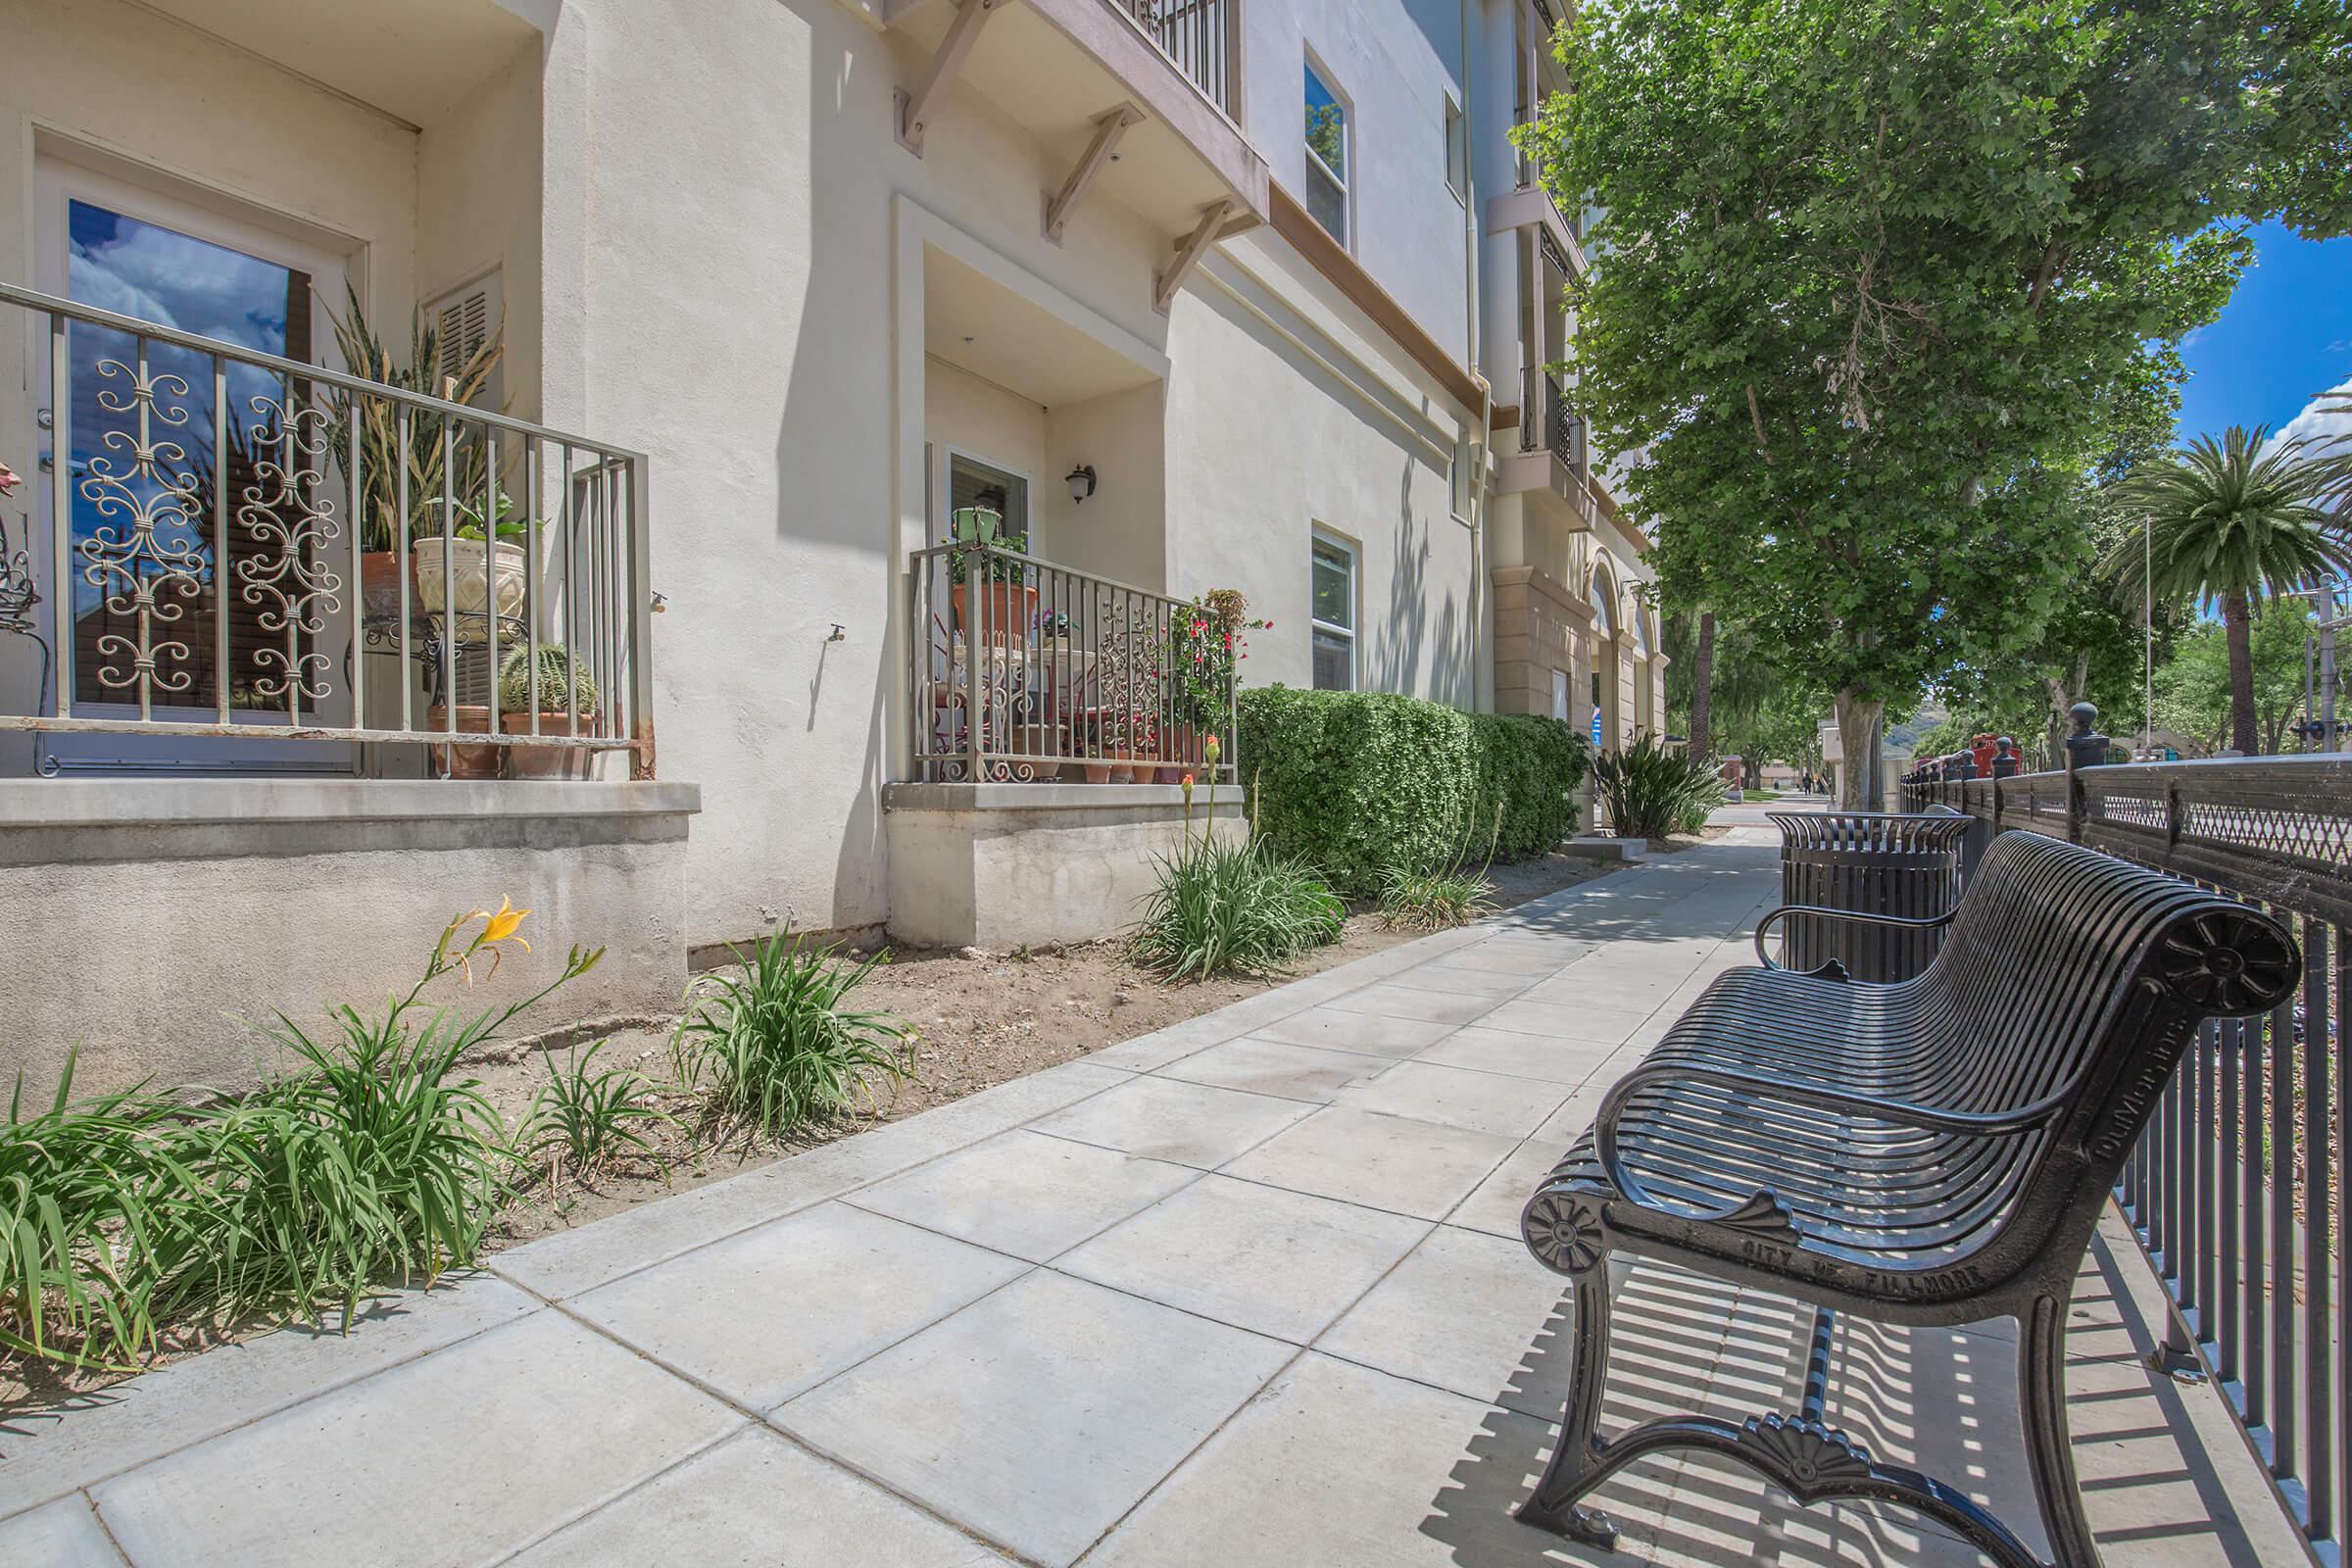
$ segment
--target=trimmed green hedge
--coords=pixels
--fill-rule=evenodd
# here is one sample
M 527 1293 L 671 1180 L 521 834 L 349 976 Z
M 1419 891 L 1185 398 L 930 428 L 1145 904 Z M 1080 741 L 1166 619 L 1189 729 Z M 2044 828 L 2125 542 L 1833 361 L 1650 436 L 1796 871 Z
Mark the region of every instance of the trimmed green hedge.
M 1444 705 L 1392 694 L 1273 689 L 1245 689 L 1238 698 L 1241 782 L 1258 791 L 1254 806 L 1261 830 L 1277 849 L 1312 863 L 1344 894 L 1369 898 L 1391 866 L 1419 870 L 1444 866 L 1465 853 L 1480 860 L 1501 802 L 1495 858 L 1508 860 L 1546 851 L 1574 831 L 1576 811 L 1573 794 L 1589 762 L 1587 745 L 1565 722 L 1534 716 L 1466 713 Z

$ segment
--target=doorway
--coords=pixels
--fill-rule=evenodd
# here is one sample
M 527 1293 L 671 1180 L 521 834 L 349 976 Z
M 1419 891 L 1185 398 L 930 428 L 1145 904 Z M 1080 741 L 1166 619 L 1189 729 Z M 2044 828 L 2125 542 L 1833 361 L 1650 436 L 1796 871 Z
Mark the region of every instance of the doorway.
M 282 567 L 288 536 L 308 553 L 346 544 L 340 508 L 328 528 L 310 528 L 312 502 L 330 503 L 338 480 L 299 413 L 313 393 L 299 378 L 122 331 L 74 321 L 67 332 L 66 408 L 43 407 L 42 473 L 64 462 L 70 474 L 69 561 L 38 552 L 45 605 L 69 595 L 71 646 L 52 651 L 77 716 L 214 723 L 224 699 L 238 724 L 350 723 L 348 685 L 335 674 L 350 641 L 341 599 Z M 323 366 L 335 363 L 327 302 L 345 297 L 348 259 L 192 197 L 43 156 L 35 166 L 35 285 L 46 293 L 277 358 Z M 358 750 L 348 743 L 106 733 L 43 734 L 33 765 L 40 772 L 349 773 Z M 55 373 L 48 335 L 35 333 L 29 369 L 47 404 Z M 55 538 L 51 484 L 29 485 L 41 537 Z

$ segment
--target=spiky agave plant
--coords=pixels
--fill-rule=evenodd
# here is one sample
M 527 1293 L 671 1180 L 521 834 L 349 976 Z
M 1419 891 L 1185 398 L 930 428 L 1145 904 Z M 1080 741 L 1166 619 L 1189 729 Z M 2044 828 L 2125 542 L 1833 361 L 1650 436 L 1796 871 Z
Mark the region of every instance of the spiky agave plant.
M 1610 820 L 1612 832 L 1619 838 L 1665 838 L 1699 821 L 1729 795 L 1712 762 L 1658 744 L 1652 737 L 1642 736 L 1632 746 L 1617 752 L 1604 752 L 1593 758 L 1592 774 L 1595 792 Z
M 403 526 L 402 476 L 406 473 L 406 529 L 412 537 L 438 533 L 443 498 L 458 503 L 479 495 L 486 488 L 486 452 L 469 422 L 438 410 L 331 387 L 324 398 L 329 410 L 328 434 L 337 466 L 350 474 L 353 416 L 358 416 L 362 548 L 370 551 L 391 551 Z M 451 374 L 442 372 L 444 338 L 438 322 L 428 322 L 421 309 L 414 314 L 405 366 L 369 325 L 354 286 L 347 286 L 347 314 L 330 318 L 339 352 L 350 372 L 393 389 L 466 404 L 481 394 L 504 355 L 503 319 Z

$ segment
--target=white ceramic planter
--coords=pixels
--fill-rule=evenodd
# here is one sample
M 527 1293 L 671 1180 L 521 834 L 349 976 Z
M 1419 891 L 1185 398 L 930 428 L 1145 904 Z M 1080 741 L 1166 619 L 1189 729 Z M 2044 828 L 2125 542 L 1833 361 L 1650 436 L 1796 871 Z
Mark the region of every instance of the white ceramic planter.
M 487 614 L 495 598 L 496 613 L 506 618 L 520 615 L 525 598 L 527 564 L 523 546 L 502 542 L 491 547 L 481 540 L 430 538 L 415 542 L 412 553 L 417 606 L 426 615 L 441 616 L 454 608 L 458 615 L 452 640 L 463 645 L 487 641 Z

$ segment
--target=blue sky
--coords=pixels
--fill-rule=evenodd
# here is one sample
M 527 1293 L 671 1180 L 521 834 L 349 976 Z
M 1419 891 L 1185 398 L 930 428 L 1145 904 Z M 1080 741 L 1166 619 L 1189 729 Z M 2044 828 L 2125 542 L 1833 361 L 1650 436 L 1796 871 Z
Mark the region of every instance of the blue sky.
M 2231 424 L 2268 424 L 2274 431 L 2294 417 L 2315 395 L 2352 379 L 2352 237 L 2315 243 L 2273 221 L 2253 229 L 2258 254 L 2220 318 L 2185 338 L 2181 351 L 2192 375 L 2183 389 L 2180 422 L 2180 437 L 2219 433 Z

